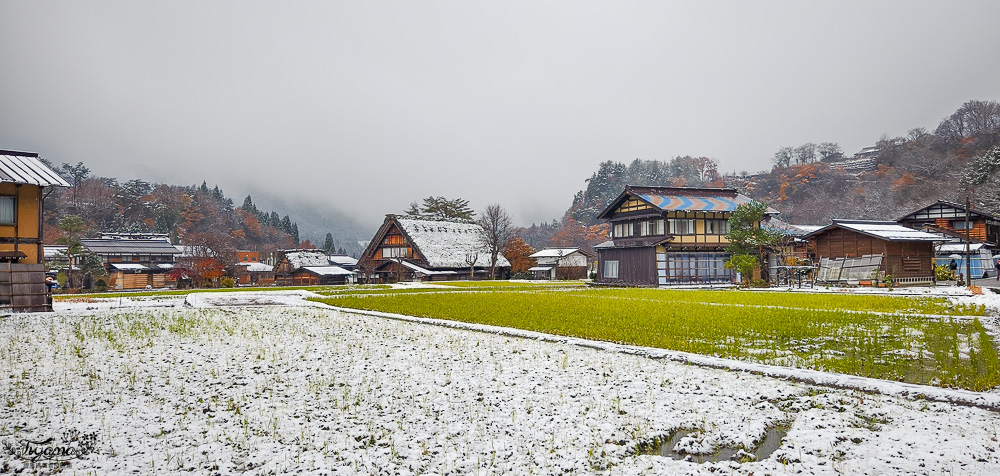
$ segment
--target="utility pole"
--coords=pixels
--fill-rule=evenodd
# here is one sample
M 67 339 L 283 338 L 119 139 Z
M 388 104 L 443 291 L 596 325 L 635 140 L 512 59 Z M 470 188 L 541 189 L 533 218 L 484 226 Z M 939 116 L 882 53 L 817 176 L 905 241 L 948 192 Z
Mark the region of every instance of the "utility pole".
M 972 284 L 971 279 L 971 270 L 970 247 L 971 240 L 970 219 L 970 201 L 969 197 L 966 197 L 965 208 L 965 232 L 966 236 L 965 251 L 966 275 L 966 285 L 971 288 Z

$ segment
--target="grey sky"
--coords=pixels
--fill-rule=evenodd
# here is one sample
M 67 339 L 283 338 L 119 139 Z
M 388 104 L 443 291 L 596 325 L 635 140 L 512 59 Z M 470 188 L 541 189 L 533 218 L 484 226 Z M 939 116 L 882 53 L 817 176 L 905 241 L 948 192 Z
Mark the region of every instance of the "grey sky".
M 477 211 L 490 202 L 503 203 L 521 224 L 559 218 L 600 161 L 706 156 L 719 160 L 723 171 L 764 170 L 778 147 L 825 141 L 839 142 L 848 154 L 874 143 L 883 133 L 898 137 L 914 126 L 931 129 L 968 99 L 1000 100 L 999 2 L 618 2 L 107 2 L 3 1 L 0 11 L 0 148 L 36 151 L 56 163 L 84 161 L 96 174 L 181 184 L 218 183 L 229 195 L 266 194 L 338 208 L 373 228 L 387 212 L 402 211 L 410 202 L 432 194 L 470 199 Z

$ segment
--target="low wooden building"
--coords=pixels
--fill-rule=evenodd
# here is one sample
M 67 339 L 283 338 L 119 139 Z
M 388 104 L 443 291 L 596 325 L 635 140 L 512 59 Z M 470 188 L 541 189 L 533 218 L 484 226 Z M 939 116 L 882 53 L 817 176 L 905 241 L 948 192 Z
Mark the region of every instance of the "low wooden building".
M 529 269 L 535 279 L 553 280 L 584 279 L 588 277 L 590 265 L 596 258 L 593 254 L 579 248 L 545 248 L 529 256 L 536 260 L 536 266 Z
M 235 281 L 237 285 L 244 286 L 268 286 L 274 284 L 275 280 L 274 274 L 272 266 L 257 262 L 252 262 L 242 261 L 232 265 L 226 270 Z
M 970 219 L 966 229 L 966 210 L 964 205 L 944 200 L 939 200 L 934 203 L 899 218 L 897 222 L 905 226 L 916 229 L 930 229 L 939 230 L 954 236 L 959 236 L 970 239 L 974 242 L 986 243 L 989 248 L 995 249 L 1000 243 L 1000 217 L 981 210 L 970 209 L 968 214 Z
M 487 278 L 490 266 L 490 255 L 482 245 L 483 228 L 473 222 L 440 220 L 409 216 L 398 216 L 389 214 L 359 259 L 356 269 L 369 281 L 389 282 L 419 279 L 428 280 L 446 280 Z M 496 275 L 501 280 L 509 276 L 510 264 L 502 254 L 498 255 Z
M 35 153 L 0 150 L 0 308 L 23 312 L 52 311 L 51 301 L 45 281 L 43 234 L 43 200 L 47 189 L 70 186 L 67 182 L 42 162 Z
M 891 221 L 834 220 L 831 224 L 805 235 L 804 238 L 809 240 L 821 267 L 818 279 L 822 281 L 851 281 L 880 280 L 889 275 L 896 285 L 920 284 L 932 284 L 934 280 L 934 244 L 943 240 L 940 236 L 912 229 Z M 851 274 L 854 270 L 849 268 L 863 269 L 862 274 Z M 831 273 L 825 272 L 824 268 L 836 270 Z
M 120 290 L 172 287 L 176 285 L 176 281 L 171 278 L 169 274 L 174 268 L 176 257 L 182 251 L 165 239 L 83 239 L 79 241 L 83 247 L 100 258 L 104 264 L 108 275 L 108 289 Z
M 752 199 L 727 188 L 647 187 L 628 186 L 598 217 L 609 221 L 612 229 L 611 241 L 595 247 L 598 254 L 597 284 L 621 286 L 653 286 L 683 284 L 729 284 L 734 282 L 735 274 L 723 265 L 730 255 L 724 250 L 728 246 L 729 218 L 739 204 L 750 203 Z M 777 210 L 769 209 L 769 213 L 777 215 Z
M 278 252 L 275 265 L 273 269 L 275 284 L 281 286 L 298 286 L 344 284 L 354 282 L 355 273 L 339 266 L 333 265 L 324 251 L 315 249 L 295 249 L 293 250 L 282 250 Z

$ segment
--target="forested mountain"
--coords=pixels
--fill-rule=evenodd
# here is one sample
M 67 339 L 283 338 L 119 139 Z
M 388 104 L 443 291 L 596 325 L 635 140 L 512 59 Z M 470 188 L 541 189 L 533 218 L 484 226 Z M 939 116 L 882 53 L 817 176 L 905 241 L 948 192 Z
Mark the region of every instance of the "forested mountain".
M 943 120 L 933 132 L 920 128 L 913 129 L 904 137 L 881 137 L 872 147 L 853 157 L 844 157 L 837 143 L 805 144 L 795 147 L 780 147 L 772 159 L 772 170 L 760 173 L 719 176 L 715 161 L 704 157 L 678 157 L 668 161 L 636 159 L 628 164 L 610 161 L 604 162 L 588 180 L 586 188 L 577 193 L 564 218 L 588 225 L 597 224 L 596 215 L 628 185 L 689 186 L 722 186 L 733 187 L 754 198 L 765 201 L 781 211 L 783 220 L 805 224 L 825 224 L 832 218 L 882 219 L 891 220 L 938 199 L 948 199 L 961 202 L 969 195 L 975 207 L 1000 214 L 1000 126 L 1000 105 L 995 101 L 969 101 Z
M 84 228 L 82 236 L 96 236 L 102 232 L 164 233 L 169 235 L 173 243 L 195 246 L 204 246 L 220 252 L 241 249 L 272 250 L 299 245 L 298 225 L 287 215 L 281 216 L 276 212 L 257 209 L 249 195 L 238 208 L 217 186 L 210 189 L 205 181 L 199 186 L 181 186 L 149 183 L 141 180 L 130 180 L 120 184 L 115 178 L 91 177 L 88 169 L 80 162 L 76 165 L 63 164 L 60 170 L 72 185 L 69 189 L 54 189 L 45 201 L 44 220 L 46 242 L 51 244 L 64 235 L 58 224 L 67 215 L 76 215 L 82 218 Z

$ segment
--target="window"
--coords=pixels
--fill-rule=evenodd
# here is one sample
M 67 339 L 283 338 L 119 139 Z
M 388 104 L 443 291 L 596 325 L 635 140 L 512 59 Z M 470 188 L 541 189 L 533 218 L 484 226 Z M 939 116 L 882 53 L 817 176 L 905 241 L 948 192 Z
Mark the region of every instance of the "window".
M 695 219 L 669 219 L 670 233 L 676 235 L 695 234 Z
M 706 234 L 724 235 L 729 233 L 729 224 L 728 220 L 720 219 L 709 219 L 705 221 L 706 227 Z
M 954 227 L 952 227 L 956 230 L 966 230 L 966 222 L 963 220 L 959 221 L 955 221 L 954 223 Z M 969 224 L 969 229 L 973 229 L 974 227 L 974 222 L 971 221 L 967 224 Z
M 382 249 L 382 258 L 398 258 L 407 257 L 408 248 L 402 247 L 387 247 Z
M 628 237 L 633 235 L 633 223 L 619 223 L 614 226 L 614 238 Z
M 640 236 L 648 236 L 650 233 L 650 222 L 646 221 L 642 221 L 640 224 Z
M 15 197 L 11 196 L 0 196 L 0 224 L 15 224 Z
M 658 219 L 653 221 L 653 222 L 655 226 L 655 234 L 658 235 L 663 235 L 665 234 L 664 229 L 664 220 L 662 219 Z
M 618 266 L 619 262 L 616 260 L 610 260 L 604 262 L 604 278 L 618 278 Z

